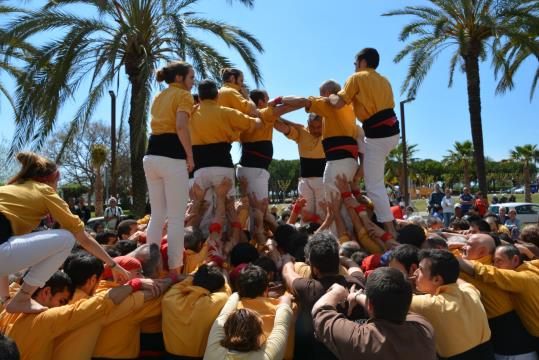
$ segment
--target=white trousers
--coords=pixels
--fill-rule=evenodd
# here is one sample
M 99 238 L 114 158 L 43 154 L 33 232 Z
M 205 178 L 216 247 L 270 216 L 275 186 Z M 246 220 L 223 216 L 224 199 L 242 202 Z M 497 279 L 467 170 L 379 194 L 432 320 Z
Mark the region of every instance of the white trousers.
M 156 244 L 160 247 L 165 220 L 168 220 L 167 232 L 168 252 L 168 263 L 169 269 L 180 268 L 183 264 L 184 238 L 184 224 L 185 212 L 188 199 L 188 175 L 186 161 L 184 160 L 152 155 L 146 155 L 143 160 L 143 165 L 148 186 L 149 196 L 151 208 L 151 216 L 147 231 L 147 242 L 150 244 Z
M 265 169 L 261 168 L 243 167 L 239 164 L 236 170 L 236 175 L 239 181 L 241 177 L 245 177 L 248 181 L 248 186 L 247 190 L 249 194 L 254 193 L 258 200 L 268 197 L 268 184 L 270 176 L 269 172 Z
M 386 190 L 384 178 L 385 166 L 386 158 L 391 150 L 396 147 L 399 139 L 399 134 L 390 137 L 382 138 L 365 138 L 364 173 L 364 177 L 367 195 L 373 202 L 374 206 L 374 211 L 379 222 L 390 222 L 394 220 L 390 207 L 389 198 Z
M 0 246 L 0 276 L 7 276 L 27 268 L 30 268 L 24 279 L 25 283 L 32 286 L 42 287 L 45 283 L 59 268 L 71 252 L 75 242 L 73 234 L 66 230 L 59 229 L 40 231 L 18 236 L 13 236 Z
M 298 192 L 301 197 L 305 198 L 306 201 L 305 210 L 312 214 L 315 214 L 322 218 L 325 216 L 325 209 L 322 209 L 319 205 L 320 201 L 325 201 L 325 194 L 323 181 L 323 177 L 312 177 L 308 178 L 299 178 L 298 185 Z M 304 223 L 302 219 L 302 224 Z
M 224 177 L 228 177 L 232 182 L 232 187 L 228 194 L 229 198 L 230 197 L 235 195 L 235 179 L 234 168 L 224 167 L 205 167 L 195 171 L 194 176 L 195 181 L 202 189 L 208 189 L 204 198 L 210 206 L 201 219 L 200 228 L 204 234 L 209 234 L 209 229 L 216 204 L 216 198 L 214 188 L 220 184 Z

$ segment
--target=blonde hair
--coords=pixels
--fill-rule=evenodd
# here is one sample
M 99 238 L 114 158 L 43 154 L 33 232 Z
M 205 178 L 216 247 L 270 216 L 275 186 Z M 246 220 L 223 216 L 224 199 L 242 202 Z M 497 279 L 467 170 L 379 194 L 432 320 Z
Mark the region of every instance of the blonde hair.
M 57 165 L 52 161 L 33 152 L 19 152 L 16 156 L 17 161 L 21 164 L 21 168 L 17 174 L 8 182 L 9 184 L 18 183 L 22 183 L 28 180 L 38 178 L 44 178 L 50 176 L 55 173 L 58 169 Z
M 163 67 L 156 72 L 156 78 L 158 82 L 165 81 L 168 85 L 174 82 L 177 75 L 181 76 L 185 80 L 189 72 L 192 67 L 189 63 L 182 61 L 175 61 L 177 62 L 172 62 Z

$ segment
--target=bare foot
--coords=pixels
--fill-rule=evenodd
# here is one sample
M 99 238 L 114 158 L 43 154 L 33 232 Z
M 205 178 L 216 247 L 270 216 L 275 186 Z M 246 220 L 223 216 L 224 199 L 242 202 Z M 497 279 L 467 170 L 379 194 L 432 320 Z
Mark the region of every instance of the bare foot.
M 15 296 L 12 300 L 7 303 L 5 310 L 9 313 L 39 313 L 44 311 L 48 309 L 47 307 L 43 306 L 33 299 L 31 298 L 23 298 Z

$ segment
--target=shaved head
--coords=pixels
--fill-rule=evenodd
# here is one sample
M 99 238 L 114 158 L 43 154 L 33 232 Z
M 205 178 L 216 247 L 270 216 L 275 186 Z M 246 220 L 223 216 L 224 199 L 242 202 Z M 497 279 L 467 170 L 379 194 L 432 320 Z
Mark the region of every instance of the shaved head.
M 320 90 L 320 95 L 324 96 L 327 94 L 336 94 L 341 90 L 341 86 L 334 80 L 328 80 L 321 84 L 319 91 Z
M 486 234 L 473 234 L 466 242 L 466 244 L 463 248 L 464 255 L 463 257 L 468 260 L 477 260 L 481 258 L 486 256 L 490 256 L 494 255 L 495 247 L 496 247 L 494 239 L 490 235 Z

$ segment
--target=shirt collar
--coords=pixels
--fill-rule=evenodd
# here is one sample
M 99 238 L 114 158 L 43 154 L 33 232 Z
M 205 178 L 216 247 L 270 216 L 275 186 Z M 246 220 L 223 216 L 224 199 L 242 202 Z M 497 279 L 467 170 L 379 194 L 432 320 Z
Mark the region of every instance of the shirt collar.
M 237 90 L 238 92 L 241 88 L 240 86 L 234 83 L 226 82 L 223 85 L 223 87 L 231 88 Z
M 436 291 L 436 295 L 439 295 L 443 293 L 451 293 L 455 291 L 458 286 L 456 283 L 450 283 L 452 284 L 448 284 L 440 286 Z
M 169 87 L 179 88 L 180 89 L 187 90 L 185 86 L 183 84 L 175 83 L 171 83 L 170 82 Z

